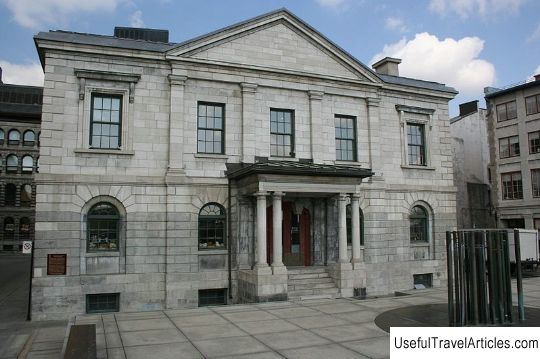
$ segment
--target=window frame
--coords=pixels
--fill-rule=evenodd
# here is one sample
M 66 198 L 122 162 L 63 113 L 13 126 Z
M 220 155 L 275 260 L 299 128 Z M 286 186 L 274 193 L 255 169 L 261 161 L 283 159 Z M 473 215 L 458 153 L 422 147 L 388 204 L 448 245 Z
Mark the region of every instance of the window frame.
M 26 173 L 31 173 L 33 172 L 34 160 L 33 156 L 27 154 L 21 157 L 21 172 Z M 26 158 L 30 158 L 31 162 L 31 166 L 28 167 L 28 166 L 25 167 L 24 161 Z
M 499 158 L 504 159 L 504 158 L 519 157 L 520 155 L 520 148 L 519 135 L 512 135 L 514 136 L 510 136 L 499 138 Z M 501 148 L 505 141 L 506 141 L 506 145 L 508 149 L 508 155 L 503 156 L 503 152 Z M 513 152 L 512 150 L 512 143 L 510 143 L 510 140 L 515 138 L 518 141 L 514 143 L 513 144 L 517 144 L 517 152 L 515 146 Z
M 23 140 L 23 146 L 33 147 L 35 145 L 36 141 L 36 135 L 34 131 L 30 129 L 25 131 L 24 132 L 22 136 Z M 26 140 L 27 134 L 32 134 L 33 136 L 33 140 Z
M 502 200 L 518 200 L 523 199 L 523 178 L 520 170 L 512 172 L 501 173 L 501 192 Z M 504 176 L 510 176 L 510 186 L 505 188 L 505 183 Z M 514 180 L 513 176 L 518 175 L 520 176 L 519 182 L 522 184 L 517 184 L 518 180 Z M 507 192 L 508 188 L 512 188 L 512 195 L 510 196 L 510 192 Z M 516 182 L 516 184 L 513 183 Z
M 17 129 L 12 129 L 8 131 L 8 145 L 19 145 L 21 141 L 21 134 L 19 130 Z M 17 133 L 19 138 L 17 139 L 11 139 L 11 135 L 13 132 L 13 134 Z
M 514 119 L 518 118 L 517 117 L 517 105 L 516 100 L 512 100 L 504 103 L 498 104 L 496 106 L 497 122 L 502 122 Z M 513 103 L 515 111 L 515 116 L 511 117 L 508 116 L 508 105 Z M 502 110 L 503 106 L 504 108 L 504 113 Z M 504 114 L 504 116 L 501 115 Z
M 419 204 L 414 204 L 411 208 L 409 212 L 409 237 L 410 243 L 415 244 L 423 244 L 430 243 L 430 214 L 428 209 L 423 206 Z M 422 231 L 425 239 L 413 239 L 413 221 L 417 221 L 419 220 L 424 221 L 423 229 Z M 418 215 L 412 211 L 416 208 L 420 208 L 424 215 Z
M 120 227 L 121 217 L 120 212 L 117 207 L 113 204 L 109 202 L 105 201 L 101 201 L 92 205 L 89 209 L 86 218 L 86 253 L 95 253 L 116 252 L 120 252 Z M 116 244 L 116 248 L 99 248 L 99 238 L 93 239 L 89 238 L 93 235 L 91 225 L 91 221 L 106 221 L 110 222 L 115 221 Z M 116 213 L 115 215 L 109 215 L 93 214 L 92 211 L 97 207 L 104 204 L 114 209 Z M 91 243 L 98 240 L 98 246 L 94 248 L 90 247 Z M 109 245 L 111 241 L 108 237 Z M 102 228 L 98 228 L 98 231 Z
M 97 293 L 93 294 L 86 294 L 86 313 L 90 314 L 97 313 L 119 312 L 120 306 L 120 293 Z M 91 299 L 98 299 L 99 296 L 103 297 L 107 296 L 114 297 L 114 301 L 109 301 L 114 304 L 114 308 L 90 309 L 91 305 Z
M 197 104 L 197 153 L 202 154 L 225 154 L 225 150 L 226 120 L 226 114 L 225 112 L 226 108 L 226 104 L 222 103 L 202 101 L 198 101 Z M 220 107 L 222 115 L 221 118 L 222 128 L 220 129 L 213 128 L 207 127 L 201 127 L 200 124 L 201 115 L 200 114 L 200 106 L 207 106 Z M 210 152 L 206 151 L 199 151 L 199 131 L 206 131 L 221 132 L 221 145 L 220 152 L 216 152 L 214 151 Z M 204 142 L 206 150 L 206 143 L 208 143 L 205 138 Z M 205 116 L 207 120 L 209 116 Z
M 227 214 L 224 206 L 216 202 L 209 202 L 204 204 L 199 211 L 197 223 L 197 228 L 198 250 L 226 250 L 228 245 L 227 240 Z M 204 239 L 201 236 L 202 225 L 202 221 L 215 221 L 218 220 L 223 220 L 222 233 L 222 240 L 223 242 L 221 246 L 208 247 L 208 238 L 212 238 L 207 235 L 204 238 L 206 241 L 206 246 L 202 246 L 201 240 Z M 201 214 L 205 208 L 212 206 L 217 206 L 222 213 L 219 215 L 201 215 Z M 207 226 L 204 228 L 208 233 L 209 226 Z M 216 233 L 217 230 L 215 226 L 212 230 Z M 214 236 L 214 239 L 218 238 L 215 234 Z
M 6 135 L 5 131 L 1 128 L 0 129 L 0 145 L 3 145 L 5 141 L 6 137 Z
M 528 140 L 529 154 L 533 154 L 540 153 L 540 131 L 531 131 L 533 132 L 528 132 Z M 531 139 L 531 135 L 537 135 L 538 138 L 536 139 Z M 537 143 L 533 145 L 533 141 L 536 141 Z
M 295 143 L 295 110 L 293 109 L 274 108 L 270 108 L 269 126 L 270 134 L 270 157 L 287 158 L 296 158 Z M 272 112 L 280 113 L 281 112 L 290 114 L 291 121 L 290 125 L 291 129 L 290 133 L 272 132 Z M 281 136 L 289 136 L 290 140 L 290 150 L 289 155 L 282 156 L 277 154 L 272 154 L 272 146 L 286 146 L 284 145 L 280 145 L 276 143 L 272 143 L 272 135 Z
M 6 158 L 6 173 L 16 173 L 18 172 L 19 164 L 19 159 L 17 155 L 12 153 L 13 154 L 9 154 Z M 14 165 L 10 165 L 9 163 L 9 159 L 11 158 L 15 158 L 16 162 L 16 164 Z
M 32 185 L 27 183 L 24 183 L 20 185 L 20 206 L 23 207 L 30 207 L 32 206 L 33 198 L 33 190 Z M 23 192 L 26 193 L 28 193 L 28 200 L 23 200 Z M 29 186 L 30 187 L 30 191 L 29 192 L 25 191 L 25 186 Z
M 531 189 L 532 197 L 535 198 L 540 198 L 540 168 L 534 168 L 530 170 L 531 174 Z M 535 189 L 535 176 L 537 185 Z
M 6 217 L 5 217 L 2 224 L 3 224 L 3 239 L 6 240 L 15 240 L 15 231 L 16 225 L 15 218 L 10 216 Z M 10 229 L 8 229 L 8 225 L 10 225 L 13 227 Z M 10 223 L 6 223 L 8 222 L 8 219 Z M 9 237 L 8 235 L 9 232 Z
M 9 207 L 13 207 L 17 206 L 17 191 L 19 190 L 17 185 L 13 183 L 9 182 L 11 183 L 6 183 L 4 186 L 4 206 Z
M 358 160 L 357 137 L 357 117 L 349 115 L 335 114 L 334 117 L 334 125 L 335 143 L 336 161 L 344 161 L 355 162 Z M 347 138 L 341 137 L 337 137 L 337 127 L 336 122 L 339 118 L 340 121 L 344 119 L 353 121 L 352 122 L 353 139 Z M 352 159 L 348 159 L 338 158 L 338 141 L 348 141 L 352 142 Z M 340 150 L 339 153 L 343 153 L 343 150 Z M 339 128 L 343 131 L 343 126 Z M 347 130 L 350 128 L 346 128 Z
M 535 94 L 537 95 L 533 95 L 525 97 L 525 101 L 526 115 L 531 115 L 536 114 L 540 112 L 540 94 Z M 534 98 L 534 102 L 535 110 L 530 112 L 529 113 L 529 109 L 528 100 Z
M 412 121 L 407 121 L 406 124 L 407 149 L 406 155 L 407 157 L 407 164 L 413 166 L 424 167 L 428 167 L 427 149 L 426 136 L 426 124 Z M 422 129 L 421 134 L 421 138 L 422 142 L 420 145 L 416 144 L 412 144 L 409 140 L 409 127 L 413 127 L 417 127 Z M 411 147 L 420 148 L 420 156 L 423 160 L 421 164 L 416 163 L 412 163 L 411 158 Z
M 123 116 L 124 112 L 123 108 L 124 96 L 123 94 L 112 93 L 96 91 L 92 91 L 90 98 L 90 107 L 89 130 L 89 136 L 88 141 L 90 149 L 102 150 L 106 150 L 117 151 L 122 149 L 122 145 L 123 139 L 122 135 L 123 129 Z M 94 120 L 94 101 L 96 97 L 115 99 L 119 99 L 119 109 L 118 111 L 119 115 L 118 128 L 118 143 L 117 147 L 101 147 L 101 138 L 104 137 L 101 133 L 100 136 L 100 146 L 94 146 L 93 141 L 94 123 L 113 125 L 113 122 L 109 122 L 99 121 Z M 109 139 L 116 136 L 107 136 Z M 109 108 L 109 113 L 111 110 Z

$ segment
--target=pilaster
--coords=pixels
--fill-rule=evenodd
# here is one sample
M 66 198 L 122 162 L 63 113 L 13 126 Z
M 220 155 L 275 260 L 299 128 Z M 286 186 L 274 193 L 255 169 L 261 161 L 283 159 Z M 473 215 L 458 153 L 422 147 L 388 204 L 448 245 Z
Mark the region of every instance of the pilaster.
M 256 105 L 256 98 L 257 84 L 249 83 L 242 83 L 240 84 L 242 91 L 242 141 L 241 145 L 242 163 L 254 163 L 255 158 L 256 140 L 256 135 L 255 131 L 256 129 L 255 123 Z

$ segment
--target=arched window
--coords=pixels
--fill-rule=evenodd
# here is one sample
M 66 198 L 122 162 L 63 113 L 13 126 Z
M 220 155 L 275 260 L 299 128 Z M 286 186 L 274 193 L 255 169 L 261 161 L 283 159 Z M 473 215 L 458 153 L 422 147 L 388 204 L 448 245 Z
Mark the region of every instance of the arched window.
M 32 203 L 32 186 L 28 184 L 24 184 L 21 188 L 21 193 L 20 198 L 21 206 L 28 207 L 30 207 Z
M 118 251 L 119 243 L 119 230 L 120 218 L 118 210 L 112 204 L 105 202 L 100 202 L 92 207 L 89 211 L 87 217 L 87 248 L 88 252 L 107 251 Z
M 15 206 L 16 204 L 16 198 L 17 188 L 15 184 L 9 183 L 5 185 L 5 205 L 8 206 Z
M 346 208 L 346 220 L 347 240 L 347 244 L 352 244 L 352 211 L 351 206 L 349 203 Z M 359 213 L 360 235 L 360 245 L 364 245 L 364 219 L 362 210 L 359 207 Z
M 39 148 L 40 146 L 40 138 L 41 132 L 38 132 L 37 137 L 37 144 Z
M 32 172 L 33 168 L 33 160 L 32 156 L 28 155 L 25 155 L 22 159 L 22 172 Z
M 39 163 L 40 157 L 38 156 L 36 160 L 36 173 L 39 173 Z
M 28 130 L 24 132 L 23 139 L 23 145 L 26 146 L 34 146 L 35 140 L 36 137 L 34 132 L 32 130 Z
M 8 144 L 11 145 L 17 145 L 19 144 L 21 135 L 19 131 L 15 129 L 13 129 L 9 131 L 8 136 Z
M 225 231 L 225 226 L 226 216 L 224 208 L 220 205 L 216 203 L 209 203 L 202 207 L 199 213 L 198 226 L 199 249 L 218 249 L 225 248 L 225 240 L 226 236 Z
M 4 219 L 4 239 L 7 240 L 12 240 L 14 239 L 15 231 L 15 223 L 13 218 L 12 217 L 8 217 Z
M 7 172 L 17 172 L 18 166 L 18 158 L 16 155 L 12 154 L 11 154 L 7 156 L 6 163 L 6 168 Z
M 22 217 L 20 220 L 19 227 L 19 236 L 21 240 L 26 240 L 30 239 L 30 219 L 26 217 Z
M 412 208 L 409 216 L 410 224 L 410 238 L 411 242 L 429 242 L 428 230 L 428 213 L 426 209 L 421 206 L 417 205 Z
M 3 129 L 0 129 L 0 144 L 1 146 L 4 142 L 5 138 L 5 133 Z

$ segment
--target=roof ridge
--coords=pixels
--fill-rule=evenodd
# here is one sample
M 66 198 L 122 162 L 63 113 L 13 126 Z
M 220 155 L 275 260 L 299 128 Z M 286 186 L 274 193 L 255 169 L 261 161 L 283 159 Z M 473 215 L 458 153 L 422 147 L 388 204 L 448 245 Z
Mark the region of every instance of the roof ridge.
M 119 37 L 112 35 L 107 35 L 90 33 L 73 31 L 63 30 L 49 30 L 48 33 L 53 33 L 57 32 L 59 33 L 70 34 L 88 36 L 98 37 L 105 38 L 122 40 L 138 42 L 142 42 L 157 43 L 171 45 L 176 45 L 179 43 L 171 42 L 166 42 L 154 41 L 142 39 L 135 39 Z

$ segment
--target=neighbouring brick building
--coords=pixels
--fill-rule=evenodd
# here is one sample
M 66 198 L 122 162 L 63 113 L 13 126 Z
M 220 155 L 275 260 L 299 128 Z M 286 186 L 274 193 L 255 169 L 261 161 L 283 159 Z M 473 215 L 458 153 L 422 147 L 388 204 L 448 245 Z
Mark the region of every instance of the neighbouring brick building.
M 34 175 L 38 170 L 40 126 L 43 88 L 39 87 L 24 86 L 7 84 L 2 83 L 0 70 L 0 202 L 0 251 L 21 251 L 22 241 L 34 239 L 35 193 Z
M 540 74 L 532 81 L 502 89 L 487 87 L 485 92 L 488 114 L 488 132 L 491 162 L 490 167 L 492 177 L 492 196 L 497 215 L 497 223 L 498 227 L 513 228 L 540 229 Z
M 448 102 L 457 92 L 441 84 L 402 77 L 398 74 L 399 59 L 384 58 L 371 70 L 289 11 L 278 10 L 182 43 L 169 43 L 166 31 L 117 28 L 116 37 L 56 31 L 38 33 L 35 40 L 45 73 L 41 158 L 37 198 L 36 243 L 33 286 L 33 318 L 62 318 L 74 313 L 114 310 L 126 311 L 189 307 L 212 303 L 264 301 L 321 294 L 350 297 L 356 294 L 379 295 L 412 288 L 414 283 L 445 285 L 445 231 L 456 226 Z M 47 275 L 48 255 L 67 255 L 66 275 Z

